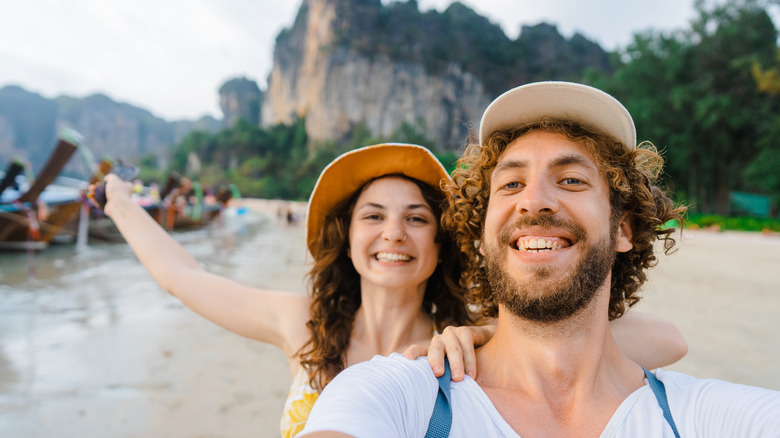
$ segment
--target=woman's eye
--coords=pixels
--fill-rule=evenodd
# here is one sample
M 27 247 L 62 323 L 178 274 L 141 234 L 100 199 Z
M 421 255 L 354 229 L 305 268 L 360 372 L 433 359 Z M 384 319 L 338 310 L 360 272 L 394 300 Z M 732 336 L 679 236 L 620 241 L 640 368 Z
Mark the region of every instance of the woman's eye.
M 368 220 L 372 221 L 377 220 L 381 220 L 381 216 L 377 214 L 370 214 L 364 216 L 364 220 Z
M 417 216 L 414 216 L 409 218 L 409 220 L 413 222 L 426 223 L 430 222 L 426 218 Z

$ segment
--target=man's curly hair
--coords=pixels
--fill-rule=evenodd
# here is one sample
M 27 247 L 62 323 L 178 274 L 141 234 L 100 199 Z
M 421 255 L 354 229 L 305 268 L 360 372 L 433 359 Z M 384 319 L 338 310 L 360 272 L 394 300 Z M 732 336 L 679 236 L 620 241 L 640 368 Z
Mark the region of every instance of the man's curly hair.
M 470 144 L 459 161 L 451 182 L 444 188 L 450 193 L 449 206 L 442 218 L 442 225 L 454 235 L 458 246 L 465 259 L 465 266 L 460 279 L 461 285 L 469 290 L 469 299 L 482 306 L 483 316 L 496 317 L 498 310 L 488 278 L 483 256 L 479 250 L 489 200 L 490 178 L 500 156 L 512 141 L 532 131 L 544 131 L 563 135 L 589 152 L 610 186 L 611 221 L 618 221 L 627 214 L 633 229 L 633 248 L 625 253 L 617 253 L 612 269 L 609 320 L 618 318 L 639 301 L 638 290 L 646 278 L 645 269 L 658 263 L 652 249 L 656 240 L 662 240 L 665 253 L 670 253 L 676 242 L 672 235 L 676 229 L 664 225 L 675 219 L 681 228 L 686 207 L 682 206 L 675 207 L 669 195 L 656 184 L 664 161 L 650 142 L 641 143 L 636 150 L 626 151 L 622 144 L 610 136 L 567 121 L 546 118 L 535 124 L 510 131 L 496 131 L 489 136 L 484 145 Z

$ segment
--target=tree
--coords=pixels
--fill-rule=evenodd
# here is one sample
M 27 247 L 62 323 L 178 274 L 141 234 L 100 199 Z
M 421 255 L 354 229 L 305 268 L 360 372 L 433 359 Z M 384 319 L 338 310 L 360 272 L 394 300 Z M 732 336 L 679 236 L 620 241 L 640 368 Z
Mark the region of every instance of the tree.
M 698 18 L 693 22 L 690 30 L 666 35 L 652 32 L 637 35 L 622 55 L 621 64 L 612 78 L 594 75 L 594 79 L 624 102 L 635 118 L 640 139 L 650 139 L 666 153 L 668 161 L 667 171 L 681 193 L 700 211 L 727 214 L 729 210 L 729 194 L 731 190 L 741 190 L 748 186 L 742 177 L 744 170 L 760 153 L 762 135 L 768 131 L 767 124 L 774 120 L 778 105 L 759 90 L 752 72 L 756 61 L 762 64 L 775 59 L 777 33 L 767 12 L 755 0 L 744 0 L 706 9 L 705 2 L 697 2 Z

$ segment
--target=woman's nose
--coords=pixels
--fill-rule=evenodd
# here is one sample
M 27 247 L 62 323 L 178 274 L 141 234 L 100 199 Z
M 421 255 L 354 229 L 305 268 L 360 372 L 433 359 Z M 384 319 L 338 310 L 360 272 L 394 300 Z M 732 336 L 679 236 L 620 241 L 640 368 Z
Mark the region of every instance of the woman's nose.
M 406 240 L 406 234 L 402 226 L 395 221 L 388 221 L 383 231 L 382 237 L 386 240 L 392 242 L 402 242 Z

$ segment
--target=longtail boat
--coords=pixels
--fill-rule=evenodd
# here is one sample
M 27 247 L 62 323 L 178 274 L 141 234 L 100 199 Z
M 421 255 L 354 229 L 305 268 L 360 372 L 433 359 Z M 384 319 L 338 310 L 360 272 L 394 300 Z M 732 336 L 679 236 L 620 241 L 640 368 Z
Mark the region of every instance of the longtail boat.
M 0 185 L 4 186 L 0 196 L 0 249 L 43 249 L 65 227 L 77 218 L 81 209 L 82 201 L 81 190 L 69 186 L 51 185 L 78 147 L 77 134 L 68 133 L 61 136 L 43 168 L 29 187 L 14 187 L 18 180 L 18 171 L 11 170 L 17 174 Z

